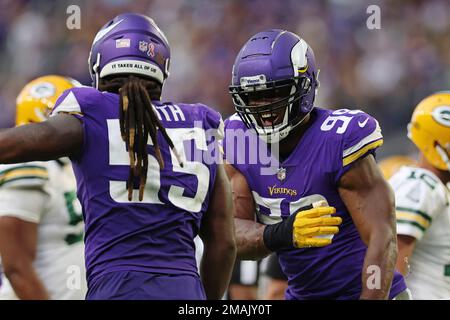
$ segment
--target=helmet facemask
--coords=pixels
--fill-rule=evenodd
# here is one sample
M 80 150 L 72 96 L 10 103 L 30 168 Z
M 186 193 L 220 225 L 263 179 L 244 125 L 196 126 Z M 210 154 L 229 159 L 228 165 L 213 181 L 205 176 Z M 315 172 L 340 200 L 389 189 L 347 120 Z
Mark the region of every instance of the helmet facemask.
M 287 137 L 290 131 L 301 123 L 310 112 L 302 112 L 301 106 L 308 97 L 312 89 L 311 79 L 304 75 L 287 79 L 268 82 L 262 81 L 264 83 L 248 85 L 245 81 L 239 86 L 230 86 L 230 92 L 232 96 L 236 111 L 248 128 L 253 128 L 262 139 L 269 143 L 275 143 Z M 264 75 L 260 75 L 260 79 L 265 80 Z

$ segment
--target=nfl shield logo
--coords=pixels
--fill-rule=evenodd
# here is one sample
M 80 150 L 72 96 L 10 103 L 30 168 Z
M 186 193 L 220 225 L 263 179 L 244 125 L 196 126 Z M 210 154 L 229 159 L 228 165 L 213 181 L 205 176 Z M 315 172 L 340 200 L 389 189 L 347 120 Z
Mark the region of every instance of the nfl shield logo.
M 139 50 L 142 52 L 146 52 L 148 49 L 148 42 L 144 41 L 139 41 Z
M 278 180 L 283 181 L 286 177 L 286 169 L 281 167 L 282 168 L 278 168 L 277 172 L 277 176 Z

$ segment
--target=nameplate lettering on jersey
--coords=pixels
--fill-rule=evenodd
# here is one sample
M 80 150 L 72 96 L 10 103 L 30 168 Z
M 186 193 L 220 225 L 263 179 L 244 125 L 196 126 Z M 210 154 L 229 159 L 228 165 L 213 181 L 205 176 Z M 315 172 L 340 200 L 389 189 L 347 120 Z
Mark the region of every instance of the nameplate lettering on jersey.
M 168 105 L 156 106 L 157 113 L 160 120 L 164 120 L 168 122 L 175 121 L 185 121 L 186 119 L 184 114 L 182 110 L 177 105 L 173 105 L 169 104 Z
M 283 187 L 276 187 L 275 185 L 273 186 L 269 186 L 268 189 L 270 196 L 277 195 L 283 195 L 296 196 L 297 194 L 297 190 Z

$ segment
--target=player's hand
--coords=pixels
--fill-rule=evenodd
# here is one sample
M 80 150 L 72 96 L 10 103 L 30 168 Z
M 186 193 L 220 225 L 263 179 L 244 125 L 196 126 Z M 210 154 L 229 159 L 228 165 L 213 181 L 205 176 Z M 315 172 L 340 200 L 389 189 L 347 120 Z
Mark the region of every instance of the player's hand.
M 334 207 L 326 206 L 321 206 L 305 210 L 301 210 L 296 213 L 293 225 L 293 240 L 294 246 L 298 248 L 311 247 L 322 247 L 331 244 L 333 235 L 339 232 L 338 225 L 342 224 L 342 219 L 339 217 L 331 217 L 332 214 L 336 213 L 336 209 Z
M 301 209 L 281 222 L 271 225 L 266 226 L 263 237 L 266 247 L 273 251 L 277 251 L 283 249 L 293 248 L 322 247 L 331 244 L 333 235 L 339 231 L 338 225 L 342 224 L 342 218 L 330 216 L 336 212 L 335 208 L 327 205 L 325 201 L 321 201 L 309 206 L 301 208 Z

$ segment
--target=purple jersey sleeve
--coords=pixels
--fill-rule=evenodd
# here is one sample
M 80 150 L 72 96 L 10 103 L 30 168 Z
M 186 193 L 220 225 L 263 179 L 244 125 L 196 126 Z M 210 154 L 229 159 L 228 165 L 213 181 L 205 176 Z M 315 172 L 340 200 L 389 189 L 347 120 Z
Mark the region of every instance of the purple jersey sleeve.
M 234 131 L 239 129 L 240 121 L 240 117 L 236 114 L 235 114 L 225 120 L 224 125 L 224 138 L 222 143 L 223 157 L 224 160 L 231 164 L 235 164 L 236 162 L 234 158 L 235 158 L 236 152 L 229 152 L 230 147 L 231 148 L 235 149 L 237 147 L 236 144 L 228 141 L 232 139 L 232 134 L 234 134 Z M 227 150 L 228 152 L 228 158 L 227 155 Z M 230 156 L 231 153 L 231 157 Z
M 223 149 L 223 158 L 227 163 L 231 165 L 242 173 L 246 172 L 252 164 L 254 164 L 261 160 L 260 155 L 261 150 L 267 150 L 267 145 L 259 138 L 254 130 L 247 128 L 238 115 L 234 114 L 225 120 L 224 128 Z
M 203 108 L 200 108 L 202 115 L 201 117 L 203 120 L 205 130 L 210 128 L 218 131 L 217 134 L 219 135 L 220 139 L 223 139 L 224 124 L 221 116 L 219 112 L 213 110 L 205 105 L 201 105 L 197 104 Z
M 87 121 L 97 126 L 99 120 L 98 113 L 108 112 L 104 110 L 100 110 L 102 105 L 108 100 L 114 99 L 115 94 L 107 93 L 103 93 L 91 87 L 75 87 L 67 90 L 59 97 L 54 106 L 50 116 L 54 116 L 61 113 L 72 115 L 81 121 L 83 128 L 83 146 L 80 153 L 71 157 L 72 160 L 80 158 L 86 148 L 87 126 L 88 128 Z
M 185 112 L 187 114 L 188 120 L 195 128 L 200 128 L 204 131 L 206 140 L 206 146 L 207 161 L 211 163 L 222 163 L 223 159 L 223 154 L 222 143 L 224 136 L 224 123 L 220 113 L 201 103 L 198 103 L 194 105 L 184 105 L 189 109 L 189 113 Z M 193 140 L 189 146 L 185 145 L 185 149 L 189 149 L 193 152 Z
M 342 140 L 340 144 L 340 152 L 338 156 L 339 158 L 337 161 L 338 167 L 336 172 L 335 181 L 338 182 L 342 175 L 348 171 L 356 161 L 370 154 L 375 155 L 375 150 L 383 144 L 383 138 L 380 127 L 376 119 L 365 113 L 359 110 L 350 111 L 345 109 L 334 111 L 333 114 L 338 114 L 337 117 L 342 117 L 344 120 L 342 127 L 343 129 Z
M 81 118 L 88 110 L 90 105 L 89 101 L 93 100 L 92 99 L 92 93 L 96 93 L 101 94 L 96 90 L 89 87 L 81 87 L 77 88 L 72 88 L 65 91 L 62 94 L 57 100 L 53 109 L 50 116 L 54 116 L 60 113 L 66 113 L 75 115 L 77 118 Z M 85 98 L 90 95 L 90 100 Z

